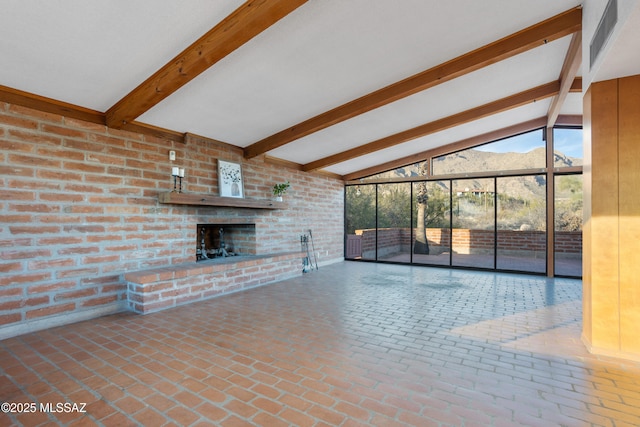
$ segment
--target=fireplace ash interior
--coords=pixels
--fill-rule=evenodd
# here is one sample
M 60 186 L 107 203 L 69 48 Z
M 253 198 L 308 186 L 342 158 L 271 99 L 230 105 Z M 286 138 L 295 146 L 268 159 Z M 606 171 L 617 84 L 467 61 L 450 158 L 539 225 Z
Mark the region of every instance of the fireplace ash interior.
M 234 256 L 255 255 L 255 224 L 198 224 L 196 235 L 196 261 L 201 261 L 225 258 Z

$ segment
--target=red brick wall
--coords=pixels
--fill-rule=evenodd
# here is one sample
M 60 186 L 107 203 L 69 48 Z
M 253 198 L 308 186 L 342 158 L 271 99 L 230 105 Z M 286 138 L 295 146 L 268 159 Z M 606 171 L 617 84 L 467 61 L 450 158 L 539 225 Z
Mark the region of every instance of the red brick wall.
M 498 230 L 498 250 L 504 252 L 546 252 L 546 233 L 537 231 L 522 231 Z M 492 252 L 494 247 L 494 232 L 489 230 L 453 229 L 453 251 L 462 254 Z M 411 229 L 403 228 L 378 229 L 378 255 L 383 256 L 389 254 L 409 251 L 411 247 Z M 561 256 L 582 254 L 582 232 L 555 232 L 556 252 Z M 356 235 L 361 236 L 362 257 L 369 259 L 375 258 L 376 238 L 376 230 L 371 228 L 366 230 L 356 230 Z M 427 229 L 427 237 L 430 245 L 449 247 L 449 229 Z
M 177 266 L 138 271 L 124 275 L 128 288 L 128 305 L 131 311 L 143 314 L 155 312 L 172 307 L 206 299 L 214 296 L 246 289 L 301 275 L 300 256 L 299 251 L 281 255 L 249 258 L 236 257 L 227 259 L 222 263 L 190 263 Z
M 556 231 L 555 236 L 555 249 L 556 253 L 560 256 L 564 256 L 566 255 L 571 256 L 577 254 L 582 254 L 583 243 L 582 238 L 582 231 L 566 231 L 560 232 Z
M 300 234 L 311 227 L 320 263 L 343 258 L 343 181 L 322 175 L 305 173 L 267 163 L 261 158 L 243 161 L 241 150 L 194 137 L 185 144 L 118 130 L 0 102 L 0 337 L 37 327 L 38 320 L 44 327 L 125 309 L 125 289 L 123 278 L 125 272 L 193 261 L 196 223 L 222 223 L 229 218 L 240 218 L 256 225 L 258 254 L 300 250 Z M 157 202 L 158 193 L 172 190 L 171 166 L 178 166 L 187 169 L 183 187 L 187 192 L 218 194 L 217 159 L 242 162 L 246 198 L 271 198 L 270 189 L 274 183 L 289 180 L 292 186 L 285 198 L 290 207 L 285 210 L 262 210 L 164 205 Z M 168 150 L 176 150 L 177 161 L 169 162 Z

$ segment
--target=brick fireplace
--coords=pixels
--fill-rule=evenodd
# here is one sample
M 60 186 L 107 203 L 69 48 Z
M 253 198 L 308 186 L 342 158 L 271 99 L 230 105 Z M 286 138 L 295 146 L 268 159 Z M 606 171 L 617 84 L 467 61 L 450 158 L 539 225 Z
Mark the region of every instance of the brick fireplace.
M 145 313 L 270 283 L 302 274 L 299 232 L 311 227 L 317 235 L 316 248 L 326 263 L 342 260 L 344 182 L 337 177 L 300 171 L 262 158 L 244 159 L 242 149 L 188 134 L 183 143 L 121 130 L 0 102 L 0 167 L 2 171 L 0 211 L 0 340 L 36 330 L 94 318 L 127 310 Z M 233 205 L 213 205 L 162 203 L 160 197 L 173 188 L 172 167 L 186 167 L 186 177 L 183 182 L 184 195 L 199 196 L 204 200 L 218 195 L 217 159 L 239 162 L 243 167 L 245 198 L 232 199 Z M 225 233 L 229 245 L 253 256 L 228 258 L 223 262 L 195 262 L 198 224 L 215 224 L 234 228 Z M 273 183 L 290 181 L 292 186 L 287 202 L 280 209 L 258 201 L 270 199 Z M 256 231 L 249 246 L 237 239 L 236 227 Z M 176 161 L 169 161 L 167 150 L 176 150 Z

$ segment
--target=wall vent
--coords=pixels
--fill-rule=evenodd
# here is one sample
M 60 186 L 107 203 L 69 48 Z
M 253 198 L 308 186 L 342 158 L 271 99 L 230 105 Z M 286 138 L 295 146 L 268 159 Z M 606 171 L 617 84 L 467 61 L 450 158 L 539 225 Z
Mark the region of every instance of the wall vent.
M 618 16 L 617 0 L 610 0 L 607 5 L 602 16 L 590 45 L 590 68 L 593 66 L 599 54 L 609 38 L 617 22 Z

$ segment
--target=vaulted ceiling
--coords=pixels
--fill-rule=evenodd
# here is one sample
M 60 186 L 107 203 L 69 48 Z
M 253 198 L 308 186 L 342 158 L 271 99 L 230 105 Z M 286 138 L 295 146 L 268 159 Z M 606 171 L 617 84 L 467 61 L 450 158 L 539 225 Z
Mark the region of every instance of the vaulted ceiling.
M 318 170 L 353 178 L 408 161 L 480 135 L 498 135 L 503 128 L 552 125 L 558 121 L 576 122 L 582 113 L 581 77 L 581 36 L 582 10 L 578 0 L 453 0 L 447 1 L 409 0 L 257 0 L 253 1 L 167 0 L 24 0 L 3 2 L 0 20 L 0 100 L 60 113 L 113 127 L 146 132 L 182 142 L 185 134 L 195 134 L 243 148 L 246 159 L 262 155 L 282 160 L 305 171 Z

